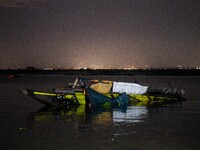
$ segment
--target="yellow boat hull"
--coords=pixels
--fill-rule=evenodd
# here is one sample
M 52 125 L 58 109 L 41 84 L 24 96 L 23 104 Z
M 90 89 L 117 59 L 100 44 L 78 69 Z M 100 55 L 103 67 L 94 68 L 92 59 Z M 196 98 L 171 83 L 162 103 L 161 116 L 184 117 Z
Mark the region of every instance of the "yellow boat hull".
M 46 98 L 48 98 L 47 97 L 51 99 L 50 101 L 52 101 L 52 98 L 56 98 L 59 99 L 59 97 L 62 101 L 66 101 L 65 100 L 71 103 L 76 104 L 85 105 L 87 102 L 85 93 L 81 91 L 76 91 L 73 93 L 64 93 L 46 92 L 42 91 L 25 90 L 23 93 L 32 97 L 33 98 L 38 99 L 36 100 L 40 99 L 39 101 L 45 104 L 47 102 L 45 101 L 41 101 L 41 99 Z M 140 94 L 129 94 L 128 96 L 130 104 L 137 104 L 148 105 L 158 103 L 160 104 L 168 102 L 181 101 L 182 99 L 182 97 L 178 96 L 166 95 Z M 118 94 L 120 93 L 109 93 L 104 95 L 111 98 L 115 98 L 120 95 Z M 49 103 L 48 101 L 47 103 Z M 51 102 L 50 103 L 51 105 Z

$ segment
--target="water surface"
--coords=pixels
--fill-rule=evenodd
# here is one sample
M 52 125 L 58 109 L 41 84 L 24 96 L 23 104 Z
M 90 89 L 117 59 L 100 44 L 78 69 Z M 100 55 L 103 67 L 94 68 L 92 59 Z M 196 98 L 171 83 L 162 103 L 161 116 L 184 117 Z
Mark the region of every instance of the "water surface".
M 125 109 L 88 108 L 84 106 L 68 108 L 63 110 L 51 109 L 47 109 L 41 104 L 26 96 L 22 95 L 18 90 L 28 88 L 42 90 L 52 90 L 53 88 L 65 86 L 66 83 L 75 81 L 75 76 L 22 76 L 9 80 L 5 77 L 1 77 L 0 82 L 0 125 L 1 129 L 0 136 L 0 149 L 19 150 L 25 150 L 48 149 L 52 150 L 67 149 L 102 149 L 106 150 L 115 149 L 171 149 L 192 150 L 199 149 L 200 145 L 200 77 L 196 76 L 135 76 L 92 76 L 92 78 L 105 79 L 131 82 L 135 80 L 144 85 L 148 85 L 152 88 L 159 87 L 184 88 L 186 92 L 185 96 L 188 100 L 181 103 L 170 104 L 157 107 L 141 106 L 129 106 Z

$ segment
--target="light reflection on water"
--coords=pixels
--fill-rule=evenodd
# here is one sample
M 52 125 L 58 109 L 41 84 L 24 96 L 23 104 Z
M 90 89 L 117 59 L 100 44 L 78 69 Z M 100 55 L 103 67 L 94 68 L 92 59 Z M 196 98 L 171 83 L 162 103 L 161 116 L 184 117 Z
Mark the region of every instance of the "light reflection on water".
M 95 107 L 89 108 L 84 105 L 81 105 L 77 107 L 71 107 L 64 109 L 58 109 L 48 108 L 46 107 L 41 109 L 36 112 L 31 114 L 30 118 L 28 119 L 28 123 L 29 129 L 33 129 L 36 125 L 37 124 L 45 123 L 46 124 L 50 123 L 57 121 L 57 123 L 62 122 L 60 121 L 64 122 L 69 125 L 73 126 L 77 128 L 78 126 L 78 132 L 89 132 L 88 128 L 86 127 L 91 125 L 95 127 L 95 129 L 100 128 L 106 128 L 110 126 L 119 126 L 123 125 L 128 126 L 128 124 L 132 124 L 142 122 L 144 122 L 144 119 L 148 117 L 148 111 L 146 106 L 128 106 L 122 109 L 123 108 L 113 108 Z M 120 135 L 124 134 L 123 132 L 119 132 Z
M 68 133 L 71 132 L 71 134 L 79 136 L 85 136 L 85 134 L 91 135 L 100 136 L 107 134 L 109 141 L 114 141 L 118 140 L 122 137 L 126 136 L 130 136 L 136 133 L 134 129 L 135 124 L 145 121 L 143 120 L 148 117 L 148 111 L 146 106 L 128 106 L 124 108 L 113 108 L 95 107 L 89 108 L 83 105 L 76 107 L 70 107 L 66 109 L 43 108 L 34 113 L 32 113 L 28 120 L 26 127 L 22 127 L 22 131 L 29 131 L 34 133 L 36 131 L 41 131 L 45 128 L 49 128 L 50 125 L 54 131 L 56 135 L 58 129 L 53 129 L 57 126 L 61 126 L 63 132 L 67 131 Z
M 92 122 L 96 124 L 102 124 L 115 123 L 113 124 L 122 123 L 130 123 L 143 122 L 146 117 L 148 117 L 148 111 L 146 106 L 129 106 L 125 108 L 127 109 L 122 109 L 97 107 L 89 108 L 84 105 L 77 106 L 79 107 L 74 106 L 69 108 L 63 109 L 57 109 L 49 108 L 45 107 L 32 114 L 31 117 L 32 118 L 34 122 L 40 122 L 51 121 L 62 120 L 69 123 L 75 122 L 80 123 L 90 123 Z
M 32 113 L 30 117 L 33 122 L 43 122 L 60 121 L 65 121 L 67 123 L 74 123 L 72 122 L 80 123 L 84 122 L 85 116 L 85 105 L 81 105 L 78 107 L 71 107 L 63 109 L 59 109 L 47 107 L 45 107 L 33 113 Z
M 146 107 L 147 106 L 128 106 L 126 111 L 124 112 L 118 110 L 114 110 L 113 113 L 113 122 L 115 123 L 119 123 L 123 122 L 126 123 L 130 123 L 143 122 L 144 120 L 144 118 L 148 117 L 148 111 Z

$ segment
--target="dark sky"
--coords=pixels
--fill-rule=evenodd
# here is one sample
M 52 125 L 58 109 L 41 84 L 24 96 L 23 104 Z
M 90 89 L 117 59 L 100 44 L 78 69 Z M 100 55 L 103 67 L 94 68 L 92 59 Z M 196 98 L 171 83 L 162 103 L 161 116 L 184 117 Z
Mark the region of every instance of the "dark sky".
M 173 67 L 179 65 L 200 67 L 200 0 L 11 0 L 0 0 L 0 68 L 20 67 L 24 68 L 28 66 L 32 66 L 40 68 L 52 67 L 56 68 L 81 67 L 109 68 L 126 67 Z

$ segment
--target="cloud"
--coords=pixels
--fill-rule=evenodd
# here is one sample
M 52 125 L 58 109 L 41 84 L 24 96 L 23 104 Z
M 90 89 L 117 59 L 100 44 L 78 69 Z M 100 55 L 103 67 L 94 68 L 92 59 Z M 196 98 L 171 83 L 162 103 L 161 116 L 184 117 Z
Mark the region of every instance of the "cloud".
M 38 2 L 42 2 L 47 1 L 49 0 L 0 0 L 0 7 L 24 7 L 32 4 Z

